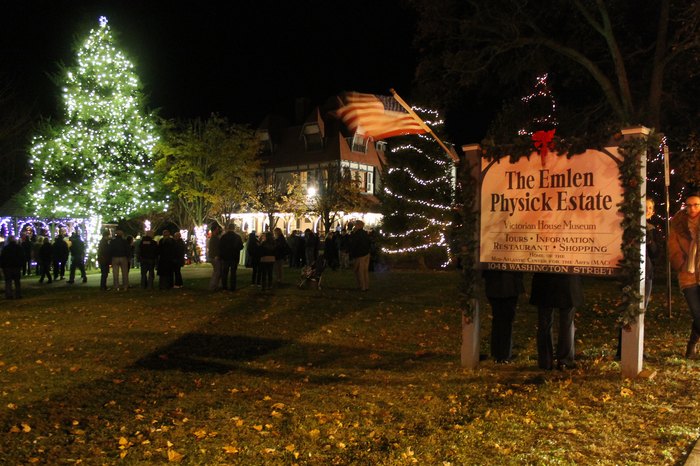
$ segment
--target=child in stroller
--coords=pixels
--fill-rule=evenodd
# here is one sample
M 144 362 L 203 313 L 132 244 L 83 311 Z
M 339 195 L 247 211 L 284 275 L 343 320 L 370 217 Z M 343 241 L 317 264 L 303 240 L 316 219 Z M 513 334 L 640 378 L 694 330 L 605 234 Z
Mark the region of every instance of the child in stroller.
M 310 265 L 304 266 L 301 271 L 301 280 L 297 288 L 303 288 L 309 283 L 315 283 L 317 289 L 321 289 L 322 274 L 326 266 L 325 256 L 321 255 Z

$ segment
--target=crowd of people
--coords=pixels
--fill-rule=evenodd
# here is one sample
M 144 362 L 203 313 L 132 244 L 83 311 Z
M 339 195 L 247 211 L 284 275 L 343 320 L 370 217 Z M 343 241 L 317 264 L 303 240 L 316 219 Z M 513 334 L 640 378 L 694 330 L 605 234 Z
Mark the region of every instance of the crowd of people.
M 358 288 L 363 291 L 367 291 L 369 287 L 370 252 L 376 249 L 369 232 L 364 229 L 364 223 L 358 220 L 341 231 L 329 231 L 321 242 L 318 234 L 307 228 L 304 232 L 295 230 L 286 237 L 280 227 L 263 232 L 260 236 L 253 230 L 244 238 L 236 231 L 237 226 L 229 224 L 224 234 L 221 225 L 215 223 L 210 226 L 211 234 L 207 245 L 208 256 L 207 260 L 212 263 L 212 275 L 209 286 L 210 291 L 221 290 L 236 291 L 236 271 L 241 260 L 245 267 L 251 269 L 251 284 L 267 291 L 282 284 L 284 266 L 294 269 L 302 269 L 307 266 L 314 266 L 322 256 L 324 265 L 334 270 L 353 267 L 357 278 Z
M 254 230 L 243 236 L 234 224 L 228 225 L 225 231 L 217 222 L 210 226 L 208 242 L 207 261 L 212 263 L 212 275 L 208 289 L 236 291 L 237 285 L 237 270 L 242 262 L 252 270 L 252 284 L 267 290 L 282 283 L 284 267 L 299 269 L 315 263 L 321 255 L 330 269 L 351 268 L 353 224 L 340 231 L 329 231 L 321 241 L 318 234 L 308 229 L 303 232 L 295 230 L 287 238 L 279 227 L 258 236 Z M 104 231 L 97 247 L 96 261 L 100 271 L 100 289 L 126 290 L 133 286 L 129 281 L 129 272 L 134 268 L 140 268 L 140 288 L 153 289 L 157 285 L 159 289 L 179 288 L 183 286 L 181 270 L 185 263 L 198 263 L 201 252 L 195 241 L 184 242 L 179 231 L 164 230 L 157 236 L 150 230 L 135 238 L 118 229 L 113 234 L 108 230 Z M 77 230 L 68 235 L 61 228 L 52 240 L 45 231 L 39 234 L 23 233 L 19 238 L 10 236 L 2 243 L 2 268 L 6 282 L 6 298 L 13 299 L 21 297 L 20 278 L 35 275 L 42 285 L 64 280 L 68 267 L 68 284 L 75 284 L 77 271 L 83 283 L 87 282 L 86 265 L 86 245 Z M 368 289 L 368 279 L 365 273 L 362 284 L 358 279 L 358 288 Z M 107 286 L 110 273 L 112 277 L 111 287 Z M 358 220 L 355 225 L 365 225 Z

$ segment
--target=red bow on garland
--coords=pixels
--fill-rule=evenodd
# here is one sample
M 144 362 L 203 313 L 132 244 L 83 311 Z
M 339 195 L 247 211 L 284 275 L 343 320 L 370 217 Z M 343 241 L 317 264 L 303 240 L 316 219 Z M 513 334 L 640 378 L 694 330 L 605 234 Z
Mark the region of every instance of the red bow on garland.
M 545 159 L 547 155 L 549 150 L 552 149 L 551 145 L 555 133 L 555 129 L 551 129 L 553 130 L 545 131 L 541 130 L 536 132 L 532 135 L 532 139 L 535 147 L 538 150 L 541 157 L 542 165 L 543 167 L 545 164 Z

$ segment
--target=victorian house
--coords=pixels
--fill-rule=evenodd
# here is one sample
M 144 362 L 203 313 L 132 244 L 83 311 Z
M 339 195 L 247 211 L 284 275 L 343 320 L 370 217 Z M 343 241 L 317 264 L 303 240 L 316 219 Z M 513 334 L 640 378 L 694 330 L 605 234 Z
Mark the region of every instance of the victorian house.
M 335 108 L 332 101 L 325 105 L 311 108 L 304 107 L 304 100 L 297 101 L 296 122 L 290 123 L 279 117 L 268 116 L 256 130 L 262 146 L 263 177 L 271 183 L 286 185 L 297 174 L 305 192 L 311 197 L 329 175 L 344 173 L 347 169 L 373 207 L 374 212 L 341 212 L 331 228 L 343 228 L 346 223 L 355 219 L 362 219 L 369 226 L 376 224 L 379 219 L 377 194 L 380 188 L 380 174 L 385 161 L 386 142 L 376 141 L 351 134 L 334 113 Z M 323 226 L 318 214 L 308 213 L 301 216 L 283 212 L 279 214 L 277 225 L 287 232 L 309 228 L 313 231 L 319 231 Z M 264 231 L 267 227 L 267 216 L 259 213 L 249 213 L 240 215 L 242 231 Z

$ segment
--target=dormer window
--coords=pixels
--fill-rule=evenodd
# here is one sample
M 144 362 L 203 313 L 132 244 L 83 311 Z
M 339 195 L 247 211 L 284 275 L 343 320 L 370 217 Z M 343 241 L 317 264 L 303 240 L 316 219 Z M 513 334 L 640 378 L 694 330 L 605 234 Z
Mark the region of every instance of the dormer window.
M 311 124 L 306 124 L 303 129 L 305 135 L 309 135 L 318 134 L 320 133 L 320 129 L 318 125 L 319 124 L 309 123 Z
M 346 138 L 346 140 L 352 152 L 363 153 L 367 153 L 367 145 L 369 141 L 369 138 L 365 138 L 363 135 L 356 133 L 354 136 Z
M 304 140 L 306 151 L 315 151 L 323 149 L 323 140 L 322 131 L 318 123 L 314 122 L 309 122 L 304 124 L 302 128 L 302 136 Z

